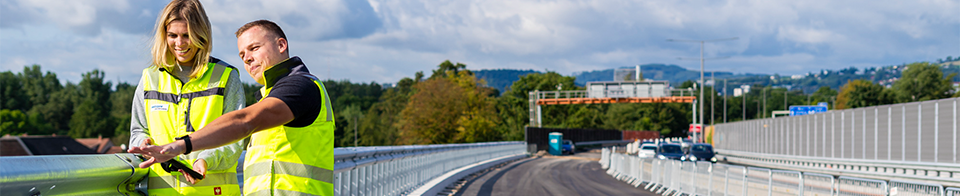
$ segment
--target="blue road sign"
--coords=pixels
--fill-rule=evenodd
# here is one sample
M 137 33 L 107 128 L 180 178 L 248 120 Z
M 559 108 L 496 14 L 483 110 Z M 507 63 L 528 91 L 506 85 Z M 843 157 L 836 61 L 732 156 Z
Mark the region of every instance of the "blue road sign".
M 790 116 L 795 116 L 811 114 L 826 112 L 827 110 L 827 106 L 813 106 L 808 105 L 804 106 L 789 106 Z

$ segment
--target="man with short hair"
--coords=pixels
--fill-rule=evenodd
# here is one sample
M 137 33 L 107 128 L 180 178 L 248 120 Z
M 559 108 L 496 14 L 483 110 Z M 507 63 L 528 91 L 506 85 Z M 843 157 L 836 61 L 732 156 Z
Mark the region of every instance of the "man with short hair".
M 163 162 L 177 155 L 197 150 L 214 148 L 250 137 L 244 165 L 244 195 L 333 195 L 333 132 L 335 128 L 334 119 L 331 103 L 322 83 L 310 73 L 299 57 L 289 57 L 287 39 L 278 25 L 268 20 L 259 20 L 245 24 L 237 32 L 239 54 L 247 71 L 258 83 L 262 84 L 260 101 L 246 108 L 225 114 L 218 118 L 202 129 L 177 141 L 161 146 L 152 146 L 132 147 L 128 152 L 148 155 L 153 157 L 139 165 L 144 168 L 156 163 Z

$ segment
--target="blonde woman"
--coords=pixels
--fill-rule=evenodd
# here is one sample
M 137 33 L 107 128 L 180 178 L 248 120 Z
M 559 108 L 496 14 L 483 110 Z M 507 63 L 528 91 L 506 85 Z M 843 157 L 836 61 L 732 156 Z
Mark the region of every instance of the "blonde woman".
M 243 89 L 240 83 L 238 69 L 210 56 L 212 46 L 211 25 L 200 2 L 196 0 L 173 0 L 161 12 L 156 23 L 154 40 L 151 52 L 152 59 L 151 66 L 143 70 L 132 105 L 131 130 L 130 146 L 161 145 L 171 143 L 202 128 L 223 114 L 243 108 L 245 102 Z M 202 179 L 195 178 L 165 164 L 157 164 L 150 167 L 148 190 L 148 195 L 240 195 L 236 174 L 237 161 L 242 150 L 239 142 L 212 149 L 188 152 L 173 159 L 180 162 L 203 175 Z

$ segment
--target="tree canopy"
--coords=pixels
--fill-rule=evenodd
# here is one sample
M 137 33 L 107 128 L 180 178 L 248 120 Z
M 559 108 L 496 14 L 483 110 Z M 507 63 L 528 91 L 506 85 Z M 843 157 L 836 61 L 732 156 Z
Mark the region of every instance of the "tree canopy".
M 359 145 L 364 146 L 459 143 L 524 140 L 524 127 L 529 126 L 531 117 L 529 97 L 531 91 L 584 90 L 574 82 L 578 78 L 549 71 L 543 73 L 530 71 L 501 91 L 488 85 L 468 69 L 468 65 L 444 60 L 427 77 L 422 71 L 389 85 L 382 85 L 376 82 L 356 83 L 346 80 L 322 80 L 331 101 L 336 119 L 335 147 Z M 112 137 L 116 144 L 126 143 L 129 136 L 131 102 L 136 85 L 122 82 L 113 83 L 104 79 L 105 72 L 96 69 L 83 74 L 80 83 L 61 82 L 55 73 L 42 71 L 40 65 L 25 66 L 21 73 L 0 72 L 0 134 L 65 135 L 76 137 Z M 897 76 L 886 69 L 858 69 L 854 67 L 828 73 L 846 76 L 820 80 L 804 80 L 812 85 L 821 85 L 811 94 L 804 94 L 805 88 L 792 88 L 781 81 L 772 81 L 768 78 L 745 79 L 739 82 L 750 85 L 750 90 L 739 96 L 724 95 L 722 87 L 704 86 L 704 124 L 755 119 L 769 117 L 773 111 L 786 110 L 792 105 L 813 105 L 820 102 L 829 102 L 837 109 L 865 107 L 879 105 L 940 99 L 960 95 L 950 82 L 956 74 L 944 75 L 943 66 L 923 62 L 908 64 L 900 79 L 889 88 L 859 73 L 872 73 L 881 78 Z M 651 104 L 607 104 L 551 105 L 541 106 L 542 122 L 544 127 L 659 131 L 663 136 L 676 137 L 686 136 L 689 124 L 693 122 L 693 105 L 688 103 L 655 103 Z M 248 105 L 256 103 L 261 85 L 244 83 Z M 678 89 L 694 88 L 695 81 L 689 80 L 674 86 Z M 845 83 L 838 91 L 829 86 L 838 83 Z M 952 71 L 960 66 L 944 68 Z M 840 82 L 837 78 L 850 79 L 845 82 Z M 699 98 L 700 90 L 692 93 Z

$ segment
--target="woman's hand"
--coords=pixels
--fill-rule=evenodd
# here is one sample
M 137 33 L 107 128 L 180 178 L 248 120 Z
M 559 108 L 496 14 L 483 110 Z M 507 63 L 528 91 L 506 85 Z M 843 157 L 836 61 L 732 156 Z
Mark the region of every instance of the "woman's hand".
M 193 170 L 194 170 L 201 175 L 205 176 L 205 172 L 206 170 L 207 164 L 204 159 L 197 159 L 197 160 L 193 165 Z M 194 179 L 192 176 L 188 175 L 184 175 L 187 181 L 191 183 L 191 184 L 195 184 L 199 182 L 201 180 L 197 179 Z M 186 174 L 186 172 L 182 170 L 180 170 L 180 172 Z

